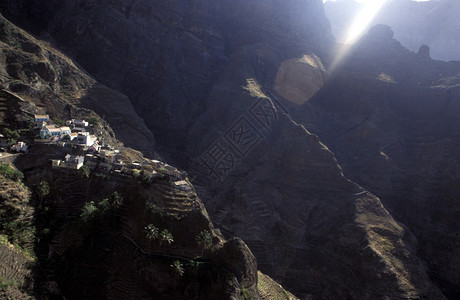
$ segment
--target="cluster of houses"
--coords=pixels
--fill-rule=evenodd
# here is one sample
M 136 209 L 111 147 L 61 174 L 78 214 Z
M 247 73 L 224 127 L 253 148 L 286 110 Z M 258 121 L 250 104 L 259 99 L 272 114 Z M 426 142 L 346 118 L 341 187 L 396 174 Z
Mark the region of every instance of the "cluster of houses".
M 103 173 L 132 178 L 141 175 L 147 175 L 153 178 L 160 176 L 168 176 L 173 183 L 174 187 L 181 190 L 188 191 L 191 189 L 190 185 L 185 179 L 187 175 L 185 171 L 181 171 L 176 168 L 158 160 L 146 160 L 143 162 L 123 162 L 120 158 L 120 150 L 102 149 L 97 153 L 82 155 L 73 155 L 67 154 L 62 160 L 56 159 L 51 160 L 52 167 L 55 169 L 63 169 L 78 170 L 85 165 L 92 171 L 96 170 Z
M 15 144 L 11 145 L 7 142 L 9 141 L 3 136 L 5 135 L 0 134 L 0 149 L 3 153 L 4 150 L 5 152 L 8 147 L 10 151 L 21 152 L 27 152 L 28 150 L 28 146 L 25 142 L 19 141 Z
M 66 126 L 57 126 L 51 122 L 48 115 L 35 115 L 34 117 L 36 125 L 40 130 L 40 139 L 49 139 L 53 141 L 65 141 L 84 148 L 93 147 L 92 151 L 97 151 L 100 147 L 98 144 L 97 137 L 91 134 L 87 130 L 89 122 L 82 120 L 75 120 L 75 119 L 66 121 Z
M 120 151 L 109 147 L 103 147 L 98 144 L 97 137 L 86 131 L 89 124 L 83 120 L 71 120 L 66 122 L 67 126 L 57 127 L 51 123 L 48 115 L 35 115 L 35 122 L 40 130 L 40 137 L 43 139 L 53 139 L 56 141 L 68 141 L 75 145 L 80 146 L 85 151 L 86 155 L 72 155 L 68 154 L 62 159 L 54 159 L 50 161 L 54 169 L 64 169 L 77 170 L 86 165 L 91 171 L 96 170 L 104 173 L 127 177 L 136 177 L 136 175 L 148 175 L 154 178 L 160 176 L 168 176 L 171 180 L 177 189 L 186 190 L 190 190 L 190 185 L 184 180 L 187 175 L 185 171 L 181 171 L 176 168 L 158 160 L 146 160 L 143 162 L 125 162 L 121 160 Z
M 39 129 L 39 133 L 40 139 L 52 141 L 54 142 L 63 141 L 69 142 L 74 145 L 84 148 L 85 150 L 96 151 L 101 148 L 98 144 L 97 137 L 86 130 L 89 126 L 89 122 L 82 120 L 70 120 L 66 122 L 66 126 L 56 126 L 51 120 L 48 115 L 34 115 L 35 127 Z M 0 134 L 0 149 L 5 152 L 7 148 L 11 151 L 20 152 L 27 152 L 29 147 L 24 141 L 18 141 L 15 145 L 10 145 L 8 140 L 4 135 Z
M 56 126 L 51 120 L 48 115 L 34 115 L 34 119 L 36 126 L 40 131 L 40 139 L 60 143 L 69 143 L 79 148 L 85 155 L 74 155 L 68 154 L 62 159 L 52 159 L 51 164 L 53 169 L 68 170 L 78 170 L 85 165 L 92 171 L 96 170 L 103 173 L 126 177 L 136 177 L 142 175 L 149 175 L 151 178 L 168 176 L 174 187 L 180 190 L 188 191 L 192 188 L 186 180 L 187 175 L 185 171 L 181 171 L 174 167 L 164 162 L 156 160 L 146 160 L 142 162 L 125 162 L 121 160 L 120 151 L 107 146 L 102 147 L 99 143 L 96 136 L 87 131 L 89 124 L 86 120 L 67 120 L 65 126 Z M 29 146 L 25 143 L 20 141 L 17 144 L 10 146 L 10 150 L 20 152 L 27 152 Z M 7 143 L 6 139 L 0 134 L 0 146 Z

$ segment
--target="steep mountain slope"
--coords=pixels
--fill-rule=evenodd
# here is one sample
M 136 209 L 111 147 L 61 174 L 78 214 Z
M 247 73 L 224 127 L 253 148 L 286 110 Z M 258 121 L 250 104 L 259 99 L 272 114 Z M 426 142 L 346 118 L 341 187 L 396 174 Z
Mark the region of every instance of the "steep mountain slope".
M 424 74 L 420 71 L 433 64 L 422 51 L 417 57 L 392 41 L 387 48 L 397 50 L 384 55 L 384 60 L 378 61 L 379 48 L 385 54 L 385 43 L 368 46 L 366 60 L 356 58 L 338 75 L 329 81 L 325 71 L 333 58 L 329 50 L 333 45 L 320 0 L 289 1 L 53 1 L 45 4 L 38 1 L 5 1 L 2 5 L 3 11 L 37 33 L 48 34 L 100 81 L 128 95 L 139 114 L 153 131 L 162 154 L 193 175 L 198 194 L 203 198 L 211 217 L 227 238 L 236 234 L 246 240 L 256 257 L 262 270 L 285 284 L 304 299 L 366 299 L 422 297 L 429 299 L 444 299 L 419 254 L 419 242 L 408 227 L 393 218 L 378 197 L 382 191 L 354 174 L 348 162 L 360 159 L 360 154 L 350 150 L 374 149 L 366 134 L 340 143 L 333 139 L 334 134 L 346 128 L 359 128 L 362 111 L 372 110 L 376 86 L 402 81 L 393 91 L 400 100 L 390 103 L 411 114 L 433 113 L 430 109 L 415 110 L 404 103 L 414 97 L 412 86 L 429 84 L 438 68 Z M 441 69 L 449 74 L 441 84 L 454 86 L 456 65 L 443 65 Z M 370 160 L 372 167 L 356 170 L 362 176 L 370 176 L 381 161 Z M 373 183 L 378 187 L 386 172 L 392 172 L 392 165 L 387 165 Z M 400 188 L 394 194 L 414 197 L 414 191 Z M 370 92 L 360 103 L 351 91 Z M 406 188 L 409 182 L 395 176 L 394 183 Z M 407 222 L 388 200 L 389 211 Z M 369 75 L 379 78 L 378 82 L 367 85 Z M 342 100 L 350 101 L 349 111 L 343 111 Z M 419 216 L 408 211 L 422 225 L 425 214 Z M 407 71 L 404 65 L 411 63 L 418 67 Z M 337 92 L 348 85 L 350 94 Z M 373 194 L 348 179 L 350 178 L 368 188 Z M 423 259 L 431 259 L 429 253 L 423 249 Z M 454 290 L 444 285 L 446 295 Z M 457 127 L 455 119 L 451 117 L 448 122 Z M 455 277 L 443 276 L 452 284 Z M 403 154 L 401 162 L 410 162 Z M 449 235 L 445 241 L 454 242 Z
M 0 254 L 0 298 L 5 299 L 27 299 L 33 294 L 34 278 L 34 268 L 35 258 L 33 255 L 35 231 L 32 220 L 34 213 L 34 208 L 31 202 L 31 191 L 18 180 L 21 176 L 7 176 L 12 174 L 13 167 L 4 161 L 0 161 Z
M 0 14 L 0 79 L 1 87 L 12 97 L 23 101 L 19 101 L 18 109 L 29 114 L 29 118 L 33 113 L 47 113 L 53 118 L 69 119 L 74 118 L 87 118 L 95 117 L 99 119 L 103 117 L 117 132 L 117 138 L 128 146 L 132 146 L 150 155 L 154 155 L 154 140 L 152 134 L 143 121 L 137 115 L 127 97 L 102 85 L 81 70 L 67 57 L 49 45 L 32 37 L 12 24 Z M 118 143 L 112 130 L 107 128 L 100 128 L 101 138 L 108 143 L 114 144 Z M 99 116 L 92 113 L 87 109 L 95 111 Z
M 429 272 L 450 299 L 459 297 L 459 229 L 458 218 L 460 214 L 459 197 L 459 159 L 457 149 L 460 141 L 459 130 L 460 95 L 459 84 L 460 62 L 444 62 L 432 60 L 422 51 L 416 54 L 405 49 L 393 39 L 391 28 L 378 25 L 354 48 L 348 59 L 336 73 L 330 78 L 325 86 L 308 104 L 293 111 L 293 117 L 316 133 L 336 155 L 346 175 L 379 197 L 394 217 L 408 226 L 418 240 L 418 251 L 429 267 Z
M 197 171 L 196 185 L 202 186 L 208 195 L 205 199 L 215 223 L 223 229 L 224 234 L 243 236 L 257 257 L 260 268 L 304 298 L 313 296 L 322 299 L 350 297 L 360 299 L 379 297 L 405 297 L 423 295 L 442 299 L 430 282 L 423 266 L 417 258 L 415 237 L 403 226 L 394 221 L 377 198 L 344 177 L 332 153 L 313 135 L 302 126 L 294 123 L 282 110 L 277 111 L 272 102 L 259 90 L 250 92 L 238 86 L 237 82 L 232 86 L 217 86 L 216 90 L 234 90 L 231 103 L 224 98 L 211 104 L 208 116 L 204 115 L 192 132 L 192 136 L 208 130 L 202 139 L 213 141 L 207 148 L 195 148 L 196 159 L 192 169 Z M 221 126 L 209 127 L 208 119 Z M 224 117 L 220 109 L 226 112 Z
M 243 241 L 237 238 L 226 241 L 217 235 L 202 203 L 192 190 L 185 192 L 173 188 L 168 178 L 158 179 L 149 184 L 117 175 L 103 175 L 95 171 L 87 177 L 82 177 L 71 171 L 51 169 L 46 163 L 47 158 L 38 158 L 32 155 L 22 155 L 14 162 L 21 168 L 25 168 L 26 183 L 32 186 L 40 180 L 49 182 L 50 192 L 38 207 L 39 211 L 37 224 L 48 231 L 45 241 L 40 243 L 37 252 L 39 266 L 35 289 L 37 297 L 64 297 L 68 299 L 124 299 L 128 298 L 143 299 L 157 298 L 166 299 L 243 299 L 243 291 L 258 300 L 257 283 L 257 267 L 255 258 Z M 203 251 L 194 238 L 203 230 L 210 234 L 210 247 Z M 150 239 L 145 235 L 148 225 L 158 229 L 156 238 Z M 165 229 L 172 234 L 169 243 L 161 238 Z M 94 205 L 94 212 L 83 217 L 87 205 Z M 119 198 L 117 206 L 111 202 L 115 194 Z
M 53 119 L 84 118 L 92 120 L 95 132 L 104 143 L 120 149 L 123 160 L 147 161 L 140 152 L 124 147 L 117 137 L 153 155 L 152 135 L 133 110 L 126 97 L 98 83 L 74 64 L 71 60 L 48 44 L 34 38 L 0 16 L 1 60 L 0 127 L 21 131 L 20 139 L 28 142 L 31 152 L 24 154 L 2 153 L 0 181 L 0 297 L 11 298 L 102 298 L 113 299 L 158 297 L 176 299 L 259 299 L 257 277 L 263 276 L 263 291 L 271 291 L 283 288 L 258 271 L 255 258 L 244 242 L 236 237 L 226 242 L 214 228 L 204 207 L 191 186 L 187 192 L 174 189 L 174 183 L 161 176 L 154 182 L 141 182 L 133 178 L 94 172 L 83 176 L 79 173 L 51 168 L 49 159 L 61 159 L 67 154 L 81 153 L 82 150 L 34 141 L 33 113 L 49 113 Z M 172 246 L 167 246 L 166 242 L 148 241 L 145 228 L 150 224 L 171 231 L 174 241 Z M 104 210 L 103 199 L 115 191 L 123 195 L 122 206 Z M 209 232 L 212 244 L 200 249 L 195 237 L 202 231 Z M 100 211 L 95 219 L 84 219 L 82 211 L 93 202 Z M 49 183 L 49 193 L 37 198 L 37 184 L 44 180 Z M 5 162 L 12 162 L 25 173 L 24 182 L 20 182 L 24 174 L 16 171 Z M 96 111 L 107 120 L 100 118 L 92 109 Z M 281 298 L 289 299 L 288 292 Z
M 86 1 L 34 1 L 6 1 L 1 4 L 5 14 L 34 32 L 51 35 L 58 45 L 74 58 L 99 81 L 129 96 L 136 110 L 153 132 L 159 145 L 165 149 L 165 154 L 176 149 L 182 154 L 183 142 L 187 137 L 186 130 L 204 110 L 204 100 L 229 60 L 233 52 L 255 43 L 267 44 L 274 48 L 280 57 L 292 57 L 305 51 L 325 52 L 332 41 L 327 29 L 327 21 L 323 15 L 321 0 L 299 1 L 295 0 L 285 1 L 210 1 L 206 0 L 194 1 L 165 0 L 155 1 L 142 0 Z M 308 12 L 309 18 L 304 18 L 304 12 Z

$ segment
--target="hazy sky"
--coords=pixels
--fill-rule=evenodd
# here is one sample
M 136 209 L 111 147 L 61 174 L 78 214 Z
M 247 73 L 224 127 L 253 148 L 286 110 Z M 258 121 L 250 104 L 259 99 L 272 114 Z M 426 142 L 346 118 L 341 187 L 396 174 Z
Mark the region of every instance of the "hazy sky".
M 357 2 L 363 3 L 375 1 L 377 0 L 354 0 Z M 420 2 L 429 1 L 431 0 L 411 0 L 413 1 Z M 329 1 L 337 1 L 335 0 L 323 0 L 323 3 Z

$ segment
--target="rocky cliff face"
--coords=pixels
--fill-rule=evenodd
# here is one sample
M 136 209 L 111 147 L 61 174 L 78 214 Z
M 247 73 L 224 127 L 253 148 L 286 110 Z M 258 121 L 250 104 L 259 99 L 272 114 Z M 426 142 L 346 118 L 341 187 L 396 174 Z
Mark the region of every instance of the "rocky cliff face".
M 320 1 L 121 1 L 59 1 L 53 6 L 36 1 L 5 1 L 2 5 L 4 11 L 38 33 L 48 34 L 101 82 L 128 95 L 135 109 L 153 132 L 162 154 L 190 173 L 198 193 L 205 203 L 212 219 L 227 238 L 237 235 L 245 240 L 256 257 L 260 268 L 306 299 L 367 299 L 421 297 L 440 299 L 455 294 L 456 270 L 444 268 L 446 262 L 455 263 L 455 195 L 456 189 L 444 201 L 454 207 L 442 220 L 443 210 L 436 214 L 438 222 L 446 227 L 423 227 L 430 215 L 425 210 L 435 205 L 437 197 L 448 186 L 431 186 L 427 183 L 443 183 L 454 167 L 446 173 L 433 164 L 417 167 L 435 154 L 440 163 L 447 157 L 455 162 L 452 143 L 440 155 L 433 143 L 444 129 L 453 133 L 445 141 L 454 140 L 457 124 L 454 114 L 459 69 L 456 64 L 442 64 L 403 49 L 386 28 L 377 28 L 332 78 L 325 71 L 333 60 L 332 41 Z M 425 118 L 441 126 L 435 133 L 427 122 L 416 131 L 408 130 Z M 442 252 L 429 232 L 439 231 L 448 250 Z M 420 99 L 417 108 L 410 105 L 413 99 Z M 432 137 L 428 145 L 419 137 Z M 443 295 L 434 283 L 434 279 L 443 289 Z
M 418 251 L 429 267 L 429 273 L 451 299 L 457 298 L 459 290 L 456 286 L 458 271 L 458 226 L 455 221 L 458 217 L 458 159 L 455 148 L 459 141 L 458 131 L 459 125 L 457 115 L 459 111 L 458 75 L 460 70 L 460 62 L 448 63 L 432 60 L 428 57 L 408 51 L 392 38 L 391 28 L 381 26 L 372 30 L 355 48 L 343 68 L 332 76 L 325 86 L 310 103 L 297 111 L 294 118 L 304 123 L 322 139 L 335 154 L 347 176 L 380 197 L 381 201 L 394 217 L 408 226 L 418 240 Z M 317 115 L 318 110 L 328 114 Z

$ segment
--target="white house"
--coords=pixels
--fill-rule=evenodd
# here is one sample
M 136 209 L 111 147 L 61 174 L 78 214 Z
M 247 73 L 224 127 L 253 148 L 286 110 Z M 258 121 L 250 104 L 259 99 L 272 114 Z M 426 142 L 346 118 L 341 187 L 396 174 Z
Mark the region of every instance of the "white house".
M 83 166 L 84 162 L 84 156 L 75 156 L 68 154 L 65 156 L 65 160 L 57 160 L 53 159 L 52 162 L 52 167 L 55 168 L 64 168 L 77 170 L 79 169 Z
M 65 157 L 65 161 L 63 162 L 66 168 L 74 169 L 78 169 L 82 167 L 84 163 L 84 156 L 75 156 L 68 154 Z
M 73 132 L 70 134 L 69 135 L 70 141 L 72 141 L 77 138 L 78 134 L 79 133 Z
M 28 150 L 28 145 L 25 143 L 20 141 L 16 144 L 12 146 L 11 145 L 11 149 L 12 151 L 21 152 L 27 152 Z
M 66 126 L 62 127 L 57 127 L 54 125 L 45 125 L 40 131 L 40 136 L 43 140 L 44 139 L 51 137 L 58 137 L 64 134 L 65 135 L 69 135 L 72 133 L 71 132 L 70 128 Z
M 81 132 L 79 133 L 78 133 L 75 139 L 77 144 L 79 145 L 86 146 L 88 147 L 93 145 L 96 142 L 97 138 L 95 135 L 90 135 L 89 132 Z
M 73 120 L 73 125 L 76 127 L 85 127 L 89 126 L 89 122 L 88 122 L 84 120 Z
M 60 127 L 60 129 L 62 133 L 63 134 L 67 134 L 68 136 L 71 132 L 71 131 L 70 127 L 66 126 L 62 126 L 64 127 Z
M 34 115 L 34 120 L 36 124 L 38 124 L 42 122 L 49 122 L 49 115 Z

